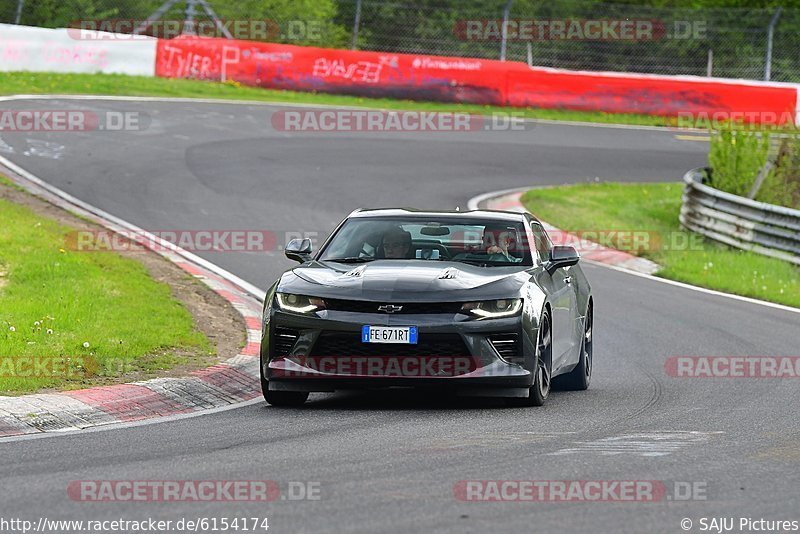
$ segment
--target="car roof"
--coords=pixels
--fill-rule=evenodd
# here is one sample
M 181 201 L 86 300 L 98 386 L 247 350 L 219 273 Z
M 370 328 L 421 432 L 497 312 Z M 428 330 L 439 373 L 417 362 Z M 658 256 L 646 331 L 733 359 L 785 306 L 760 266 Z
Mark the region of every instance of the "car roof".
M 445 210 L 432 211 L 430 210 L 421 210 L 410 208 L 377 208 L 373 209 L 359 209 L 351 213 L 349 218 L 392 217 L 417 217 L 421 218 L 434 217 L 454 217 L 468 219 L 486 219 L 502 221 L 513 221 L 518 222 L 524 220 L 525 214 L 518 212 L 514 212 L 495 210 L 471 210 L 467 211 Z

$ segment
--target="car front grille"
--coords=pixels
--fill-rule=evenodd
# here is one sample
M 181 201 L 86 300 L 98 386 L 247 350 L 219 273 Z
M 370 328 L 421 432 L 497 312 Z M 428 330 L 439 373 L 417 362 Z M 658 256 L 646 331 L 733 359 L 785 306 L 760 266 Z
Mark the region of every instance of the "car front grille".
M 421 334 L 418 344 L 393 344 L 365 343 L 361 341 L 359 333 L 337 333 L 325 332 L 320 335 L 311 352 L 311 356 L 316 357 L 470 357 L 470 353 L 460 335 L 454 334 Z
M 401 310 L 393 313 L 396 314 L 455 314 L 459 312 L 463 304 L 459 302 L 435 302 L 423 303 L 419 302 L 409 303 L 397 303 L 364 301 L 331 299 L 325 299 L 326 308 L 330 310 L 363 313 L 386 313 L 378 309 L 381 305 L 392 304 L 403 307 Z
M 505 333 L 501 334 L 495 334 L 488 337 L 489 341 L 494 348 L 503 359 L 507 361 L 517 361 L 521 358 L 521 354 L 519 336 L 517 333 Z

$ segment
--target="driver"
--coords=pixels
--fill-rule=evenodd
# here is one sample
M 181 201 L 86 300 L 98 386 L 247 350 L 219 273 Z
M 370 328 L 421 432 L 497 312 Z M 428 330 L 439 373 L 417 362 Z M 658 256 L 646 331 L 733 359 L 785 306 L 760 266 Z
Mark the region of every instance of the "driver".
M 412 241 L 411 234 L 400 227 L 393 227 L 384 233 L 381 245 L 385 259 L 409 259 L 409 255 Z
M 484 230 L 482 241 L 482 248 L 489 256 L 497 255 L 502 256 L 502 261 L 516 262 L 521 260 L 509 254 L 509 249 L 514 247 L 515 243 L 514 237 L 516 233 L 513 228 L 501 227 L 491 227 L 487 226 Z
M 481 244 L 470 252 L 463 253 L 456 256 L 453 260 L 487 260 L 491 262 L 505 262 L 518 263 L 522 261 L 523 257 L 518 257 L 512 254 L 516 247 L 516 231 L 513 227 L 501 226 L 486 226 L 483 232 Z

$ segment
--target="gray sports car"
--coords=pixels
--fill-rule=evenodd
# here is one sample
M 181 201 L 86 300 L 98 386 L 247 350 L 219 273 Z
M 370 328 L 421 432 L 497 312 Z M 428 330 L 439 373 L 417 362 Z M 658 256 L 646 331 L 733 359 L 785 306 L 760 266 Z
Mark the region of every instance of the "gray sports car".
M 264 306 L 260 369 L 265 401 L 276 406 L 301 405 L 311 392 L 382 388 L 431 388 L 459 395 L 503 397 L 512 406 L 543 405 L 552 386 L 581 391 L 589 386 L 592 370 L 593 300 L 589 283 L 578 264 L 579 254 L 570 246 L 553 246 L 540 222 L 529 214 L 494 211 L 420 211 L 404 209 L 356 210 L 341 223 L 315 254 L 310 239 L 291 240 L 284 249 L 287 256 L 301 264 L 285 272 L 267 293 Z

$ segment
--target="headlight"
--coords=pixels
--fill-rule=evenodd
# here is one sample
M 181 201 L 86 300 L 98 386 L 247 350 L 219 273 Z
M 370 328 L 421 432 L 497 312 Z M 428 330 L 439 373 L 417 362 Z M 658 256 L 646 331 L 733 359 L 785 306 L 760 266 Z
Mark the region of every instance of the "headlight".
M 311 314 L 325 309 L 325 304 L 324 300 L 320 298 L 291 294 L 276 293 L 276 298 L 279 308 L 284 311 L 301 314 Z
M 496 300 L 467 303 L 462 306 L 461 313 L 473 316 L 479 319 L 489 319 L 511 317 L 520 314 L 522 307 L 522 299 L 500 299 Z

